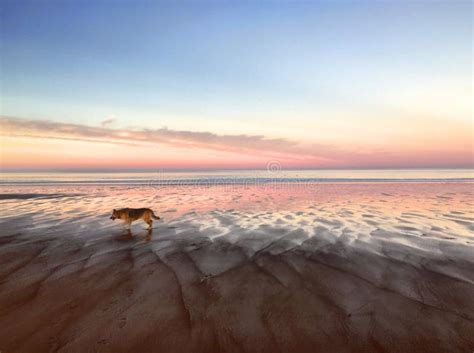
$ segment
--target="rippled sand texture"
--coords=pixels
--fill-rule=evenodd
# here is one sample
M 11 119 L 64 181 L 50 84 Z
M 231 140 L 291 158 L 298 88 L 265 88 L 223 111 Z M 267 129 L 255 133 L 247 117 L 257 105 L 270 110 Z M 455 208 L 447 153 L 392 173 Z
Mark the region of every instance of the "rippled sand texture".
M 0 251 L 0 347 L 1 353 L 58 352 L 334 352 L 472 352 L 474 348 L 474 209 L 473 183 L 355 183 L 305 185 L 202 187 L 140 187 L 82 186 L 1 188 Z M 164 218 L 148 233 L 141 224 L 134 225 L 130 234 L 108 218 L 111 208 L 126 207 L 151 207 Z

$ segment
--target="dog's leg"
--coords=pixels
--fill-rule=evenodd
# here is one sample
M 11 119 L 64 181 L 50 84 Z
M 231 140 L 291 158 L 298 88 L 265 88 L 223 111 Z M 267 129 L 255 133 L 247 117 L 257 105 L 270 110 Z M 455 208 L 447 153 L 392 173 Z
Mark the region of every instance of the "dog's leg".
M 149 225 L 148 229 L 152 229 L 152 227 L 153 221 L 150 219 L 145 222 Z
M 152 228 L 152 224 L 153 222 L 149 214 L 145 214 L 143 218 L 143 221 L 149 225 L 148 229 L 151 229 Z

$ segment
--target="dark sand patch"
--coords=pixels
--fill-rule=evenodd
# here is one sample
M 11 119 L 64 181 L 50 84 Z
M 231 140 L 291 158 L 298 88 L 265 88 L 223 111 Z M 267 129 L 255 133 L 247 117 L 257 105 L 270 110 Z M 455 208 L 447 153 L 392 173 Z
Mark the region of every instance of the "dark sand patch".
M 307 237 L 303 231 L 283 233 L 272 242 L 262 241 L 260 251 L 255 252 L 257 237 L 233 243 L 222 237 L 214 242 L 199 232 L 181 236 L 166 226 L 149 233 L 140 230 L 135 236 L 120 233 L 102 238 L 88 246 L 55 238 L 9 245 L 12 238 L 2 237 L 0 283 L 0 341 L 5 352 L 81 352 L 98 350 L 102 352 L 312 352 L 438 352 L 469 351 L 474 348 L 474 278 L 457 279 L 435 270 L 439 267 L 455 270 L 457 264 L 434 258 L 423 258 L 424 254 L 412 253 L 412 263 L 398 259 L 398 254 L 405 252 L 385 241 L 382 253 L 369 252 L 362 247 L 349 246 L 344 242 L 330 242 L 329 238 Z M 472 261 L 466 265 L 474 272 Z

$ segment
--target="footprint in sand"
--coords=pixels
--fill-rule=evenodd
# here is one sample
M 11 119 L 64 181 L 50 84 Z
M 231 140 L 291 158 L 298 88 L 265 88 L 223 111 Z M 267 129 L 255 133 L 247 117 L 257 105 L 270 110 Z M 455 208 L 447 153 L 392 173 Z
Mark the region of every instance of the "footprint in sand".
M 68 303 L 68 308 L 71 310 L 76 309 L 78 306 L 77 301 L 74 300 Z
M 121 318 L 119 321 L 119 325 L 118 323 L 119 328 L 123 328 L 127 323 L 127 318 L 123 317 L 125 318 Z
M 118 302 L 116 299 L 114 299 L 110 301 L 102 310 L 104 312 L 108 311 L 108 310 Z
M 57 336 L 50 336 L 48 340 L 49 342 L 50 349 L 49 352 L 55 352 L 59 349 L 60 343 L 59 345 L 59 340 Z
M 206 282 L 212 278 L 214 276 L 211 274 L 207 274 L 209 275 L 205 275 L 200 281 L 200 283 Z
M 52 319 L 49 324 L 49 328 L 50 327 L 56 328 L 60 326 L 62 322 L 62 319 L 59 317 L 55 317 L 57 318 Z M 0 352 L 1 353 L 1 350 Z

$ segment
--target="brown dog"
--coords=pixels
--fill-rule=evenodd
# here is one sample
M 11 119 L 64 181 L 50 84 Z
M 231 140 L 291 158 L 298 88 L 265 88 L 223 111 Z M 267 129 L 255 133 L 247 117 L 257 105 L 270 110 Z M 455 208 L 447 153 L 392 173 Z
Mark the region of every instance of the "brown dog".
M 129 208 L 117 209 L 119 210 L 114 209 L 110 219 L 114 220 L 116 219 L 120 219 L 124 221 L 128 224 L 128 228 L 130 228 L 132 222 L 141 219 L 149 225 L 149 229 L 151 229 L 153 222 L 152 218 L 158 220 L 161 218 L 156 216 L 152 210 L 148 208 L 138 208 L 140 209 Z

